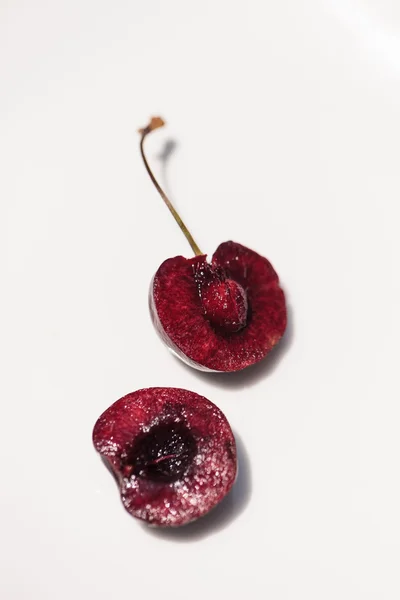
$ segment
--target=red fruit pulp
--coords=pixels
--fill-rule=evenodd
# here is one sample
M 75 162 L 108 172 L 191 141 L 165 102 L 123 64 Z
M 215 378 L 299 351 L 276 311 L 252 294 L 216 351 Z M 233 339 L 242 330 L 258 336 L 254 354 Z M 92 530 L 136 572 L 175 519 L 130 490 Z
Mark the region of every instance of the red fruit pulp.
M 225 242 L 219 246 L 212 259 L 211 264 L 207 263 L 205 254 L 189 259 L 180 256 L 166 260 L 159 268 L 152 282 L 150 293 L 150 308 L 154 324 L 163 341 L 184 361 L 198 369 L 223 372 L 238 371 L 258 362 L 270 352 L 280 339 L 285 331 L 287 319 L 285 296 L 279 284 L 279 279 L 270 262 L 255 252 L 235 242 Z
M 93 441 L 96 448 L 110 466 L 119 484 L 123 505 L 130 514 L 151 524 L 161 526 L 180 526 L 201 517 L 222 500 L 234 483 L 237 469 L 235 440 L 227 419 L 212 402 L 190 391 L 172 388 L 148 388 L 131 393 L 117 401 L 100 416 L 93 430 Z

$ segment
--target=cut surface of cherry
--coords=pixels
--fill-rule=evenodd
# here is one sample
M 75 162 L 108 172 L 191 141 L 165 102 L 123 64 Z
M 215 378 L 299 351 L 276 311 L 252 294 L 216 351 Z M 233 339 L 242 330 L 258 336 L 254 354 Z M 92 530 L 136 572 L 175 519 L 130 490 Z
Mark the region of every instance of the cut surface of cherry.
M 250 249 L 238 243 L 230 241 L 220 244 L 210 262 L 202 252 L 151 171 L 144 152 L 144 140 L 149 133 L 165 124 L 161 117 L 153 117 L 148 125 L 139 131 L 141 135 L 140 150 L 147 171 L 152 181 L 186 237 L 195 255 L 189 259 L 179 256 L 165 260 L 157 271 L 150 286 L 149 303 L 153 323 L 160 337 L 175 355 L 191 366 L 204 371 L 225 372 L 239 371 L 258 362 L 265 357 L 280 340 L 286 329 L 287 315 L 285 296 L 279 284 L 278 275 L 268 260 Z
M 276 344 L 283 335 L 286 325 L 286 309 L 284 293 L 280 287 L 278 277 L 270 263 L 252 250 L 233 242 L 225 242 L 219 246 L 212 259 L 211 268 L 206 261 L 205 256 L 188 259 L 180 256 L 166 260 L 157 271 L 150 288 L 150 304 L 153 321 L 160 336 L 177 355 L 192 366 L 205 370 L 228 372 L 241 370 L 261 360 Z M 225 288 L 213 290 L 206 289 L 208 303 L 205 308 L 203 289 L 196 279 L 196 273 L 204 268 L 226 273 Z M 211 319 L 207 312 L 208 306 L 219 292 L 222 299 Z M 226 307 L 226 324 L 220 308 L 221 304 Z M 237 285 L 233 290 L 231 282 Z
M 193 392 L 176 388 L 147 388 L 131 393 L 117 401 L 102 414 L 96 423 L 93 432 L 94 446 L 111 468 L 119 485 L 123 505 L 131 515 L 156 526 L 179 526 L 184 525 L 206 514 L 224 498 L 231 488 L 236 478 L 237 466 L 235 439 L 227 419 L 218 407 L 205 398 Z

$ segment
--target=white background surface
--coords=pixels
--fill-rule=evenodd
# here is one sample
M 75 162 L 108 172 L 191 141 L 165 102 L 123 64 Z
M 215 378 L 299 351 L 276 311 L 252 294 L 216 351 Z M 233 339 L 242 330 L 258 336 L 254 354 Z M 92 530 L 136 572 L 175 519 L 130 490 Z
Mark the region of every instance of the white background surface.
M 105 600 L 121 598 L 175 599 L 240 598 L 284 600 L 394 600 L 400 597 L 400 484 L 399 391 L 400 287 L 399 270 L 400 8 L 391 0 L 178 1 L 3 0 L 0 5 L 0 180 L 1 344 L 1 598 L 5 600 Z M 211 254 L 220 242 L 233 239 L 267 256 L 279 272 L 291 308 L 289 334 L 268 364 L 249 373 L 225 376 L 201 375 L 183 365 L 167 352 L 153 331 L 146 304 L 149 280 L 163 259 L 180 254 L 190 256 L 189 246 L 155 192 L 139 159 L 137 128 L 158 112 L 168 121 L 168 127 L 148 140 L 149 157 L 158 175 L 163 171 L 158 157 L 167 140 L 174 139 L 177 148 L 164 168 L 171 194 L 202 250 Z M 224 410 L 239 438 L 241 474 L 231 498 L 206 521 L 171 535 L 151 532 L 124 512 L 113 480 L 92 448 L 91 433 L 96 418 L 115 400 L 134 389 L 159 385 L 189 388 L 210 398 Z

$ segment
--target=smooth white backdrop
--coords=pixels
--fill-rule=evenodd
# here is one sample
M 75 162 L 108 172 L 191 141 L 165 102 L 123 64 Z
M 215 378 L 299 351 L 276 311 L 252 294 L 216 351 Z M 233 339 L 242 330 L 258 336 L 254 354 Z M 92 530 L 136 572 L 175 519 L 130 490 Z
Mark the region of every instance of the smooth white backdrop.
M 399 392 L 400 288 L 399 267 L 400 7 L 390 0 L 183 1 L 93 0 L 3 0 L 0 4 L 0 295 L 1 539 L 0 597 L 5 600 L 169 599 L 240 598 L 284 600 L 399 600 L 400 483 Z M 220 242 L 233 239 L 267 256 L 278 270 L 290 304 L 290 325 L 285 341 L 266 364 L 248 373 L 228 376 L 202 375 L 182 365 L 163 347 L 152 328 L 146 303 L 150 278 L 163 260 L 181 253 L 190 257 L 190 248 L 153 189 L 139 158 L 137 128 L 159 112 L 169 125 L 148 140 L 149 157 L 203 251 L 211 254 Z M 208 519 L 182 532 L 162 534 L 149 531 L 123 511 L 114 482 L 91 446 L 93 422 L 114 400 L 137 388 L 160 385 L 188 388 L 207 396 L 224 410 L 238 436 L 242 474 L 230 499 Z M 175 148 L 163 163 L 165 144 Z

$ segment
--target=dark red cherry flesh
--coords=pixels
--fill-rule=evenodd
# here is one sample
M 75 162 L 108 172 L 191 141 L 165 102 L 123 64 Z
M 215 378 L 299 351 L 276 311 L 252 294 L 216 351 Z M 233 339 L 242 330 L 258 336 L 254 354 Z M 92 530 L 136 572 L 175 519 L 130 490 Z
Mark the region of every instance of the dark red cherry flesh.
M 228 279 L 238 284 L 245 294 L 245 302 L 239 292 L 232 304 L 231 315 L 236 315 L 240 306 L 242 320 L 237 330 L 233 331 L 226 327 L 221 319 L 217 326 L 206 314 L 203 299 L 196 280 L 196 273 L 202 269 L 208 269 L 205 255 L 189 259 L 179 256 L 165 261 L 158 270 L 153 279 L 150 290 L 150 307 L 154 325 L 161 338 L 177 356 L 195 368 L 212 371 L 229 372 L 241 370 L 258 362 L 268 354 L 281 338 L 286 328 L 287 317 L 284 293 L 280 287 L 278 277 L 269 261 L 248 248 L 234 242 L 225 242 L 219 246 L 212 259 L 211 265 L 216 269 L 223 269 Z M 240 323 L 233 318 L 231 322 Z
M 223 372 L 239 371 L 258 362 L 268 354 L 281 338 L 286 328 L 287 314 L 284 293 L 279 284 L 278 276 L 271 264 L 267 259 L 243 245 L 231 241 L 220 244 L 209 263 L 185 225 L 153 175 L 144 153 L 143 144 L 146 137 L 150 132 L 164 124 L 161 118 L 153 118 L 147 127 L 141 130 L 140 149 L 144 163 L 150 177 L 190 244 L 195 256 L 189 259 L 179 256 L 166 260 L 157 271 L 150 286 L 149 301 L 152 320 L 161 338 L 176 355 L 188 364 L 200 370 Z
M 174 388 L 148 388 L 131 393 L 117 401 L 100 416 L 93 429 L 93 441 L 96 449 L 108 463 L 118 482 L 123 505 L 130 514 L 150 524 L 160 526 L 177 526 L 184 525 L 206 514 L 224 498 L 234 483 L 237 471 L 236 448 L 234 437 L 226 417 L 212 402 L 190 391 Z

